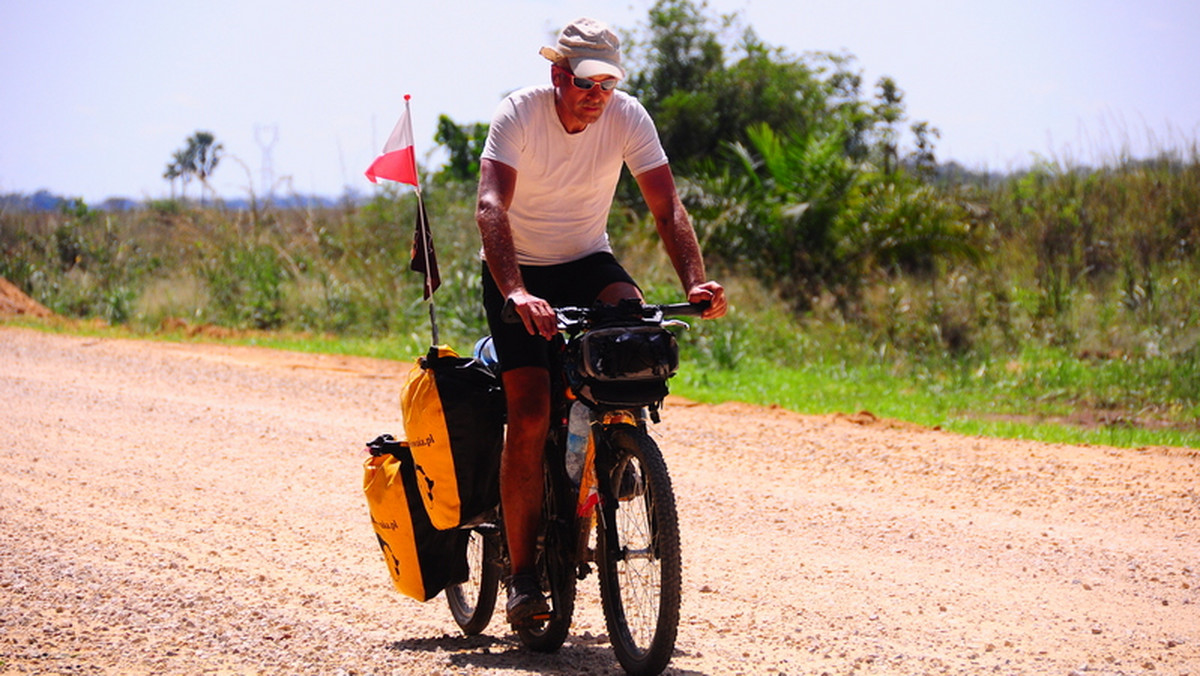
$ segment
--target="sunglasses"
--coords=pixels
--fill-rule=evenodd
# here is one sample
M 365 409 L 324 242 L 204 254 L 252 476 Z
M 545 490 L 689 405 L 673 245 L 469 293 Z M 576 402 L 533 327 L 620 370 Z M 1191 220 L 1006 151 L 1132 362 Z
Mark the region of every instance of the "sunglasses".
M 574 86 L 578 89 L 584 91 L 590 91 L 594 86 L 599 86 L 601 90 L 607 92 L 613 90 L 618 85 L 619 80 L 615 78 L 602 81 L 596 81 L 586 78 L 579 77 L 562 68 L 559 69 L 570 77 Z

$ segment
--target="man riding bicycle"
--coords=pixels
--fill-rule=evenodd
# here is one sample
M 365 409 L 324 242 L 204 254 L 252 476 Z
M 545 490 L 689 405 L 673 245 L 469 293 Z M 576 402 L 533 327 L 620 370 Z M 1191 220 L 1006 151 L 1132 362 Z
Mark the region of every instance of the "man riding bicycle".
M 543 496 L 543 454 L 550 418 L 549 340 L 558 332 L 553 305 L 589 306 L 598 301 L 613 305 L 624 299 L 642 299 L 640 289 L 612 254 L 605 226 L 623 164 L 630 167 L 689 301 L 711 303 L 703 318 L 717 318 L 727 312 L 723 286 L 707 279 L 698 240 L 676 190 L 672 174 L 652 120 L 638 100 L 614 88 L 623 77 L 619 38 L 603 23 L 582 17 L 562 29 L 555 46 L 540 51 L 551 63 L 551 84 L 514 91 L 496 110 L 482 155 L 476 217 L 483 245 L 483 301 L 499 362 L 508 411 L 508 428 L 501 463 L 500 491 L 510 558 L 507 616 L 514 628 L 536 626 L 549 612 L 534 572 L 537 534 Z M 505 324 L 500 313 L 509 302 L 521 319 L 521 324 Z

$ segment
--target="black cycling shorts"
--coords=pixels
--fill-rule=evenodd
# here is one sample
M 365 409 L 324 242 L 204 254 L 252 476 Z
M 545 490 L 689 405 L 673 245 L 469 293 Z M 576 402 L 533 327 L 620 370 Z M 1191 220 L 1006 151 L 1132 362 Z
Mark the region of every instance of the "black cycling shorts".
M 610 252 L 600 252 L 568 263 L 546 266 L 519 266 L 527 292 L 546 300 L 554 307 L 567 306 L 590 307 L 604 289 L 613 283 L 624 282 L 637 286 L 635 282 Z M 521 322 L 510 324 L 502 321 L 501 314 L 505 301 L 484 260 L 482 268 L 483 300 L 488 323 L 502 372 L 529 365 L 549 369 L 548 341 L 540 336 L 529 334 Z

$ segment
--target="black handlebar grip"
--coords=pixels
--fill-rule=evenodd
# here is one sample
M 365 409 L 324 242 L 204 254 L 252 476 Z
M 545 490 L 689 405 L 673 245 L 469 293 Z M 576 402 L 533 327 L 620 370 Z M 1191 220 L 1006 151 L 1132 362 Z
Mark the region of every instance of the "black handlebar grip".
M 660 306 L 665 316 L 699 316 L 711 307 L 711 301 L 706 300 L 696 303 L 679 303 Z

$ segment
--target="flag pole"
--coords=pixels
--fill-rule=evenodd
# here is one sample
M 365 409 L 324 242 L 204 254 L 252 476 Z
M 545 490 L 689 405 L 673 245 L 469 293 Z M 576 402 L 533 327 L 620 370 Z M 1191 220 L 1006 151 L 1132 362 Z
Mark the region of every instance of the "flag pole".
M 418 234 L 421 240 L 420 245 L 424 264 L 423 283 L 423 293 L 429 304 L 429 313 L 431 328 L 431 347 L 436 347 L 440 344 L 435 302 L 432 285 L 432 269 L 430 265 L 430 250 L 432 246 L 432 234 L 424 205 L 419 176 L 414 163 L 414 172 L 416 180 L 414 187 L 417 201 L 418 217 Z M 411 109 L 410 105 L 411 95 L 404 95 L 407 118 L 411 121 Z
M 383 151 L 371 164 L 365 172 L 366 177 L 374 184 L 380 178 L 414 186 L 417 202 L 417 215 L 411 255 L 410 268 L 423 274 L 424 280 L 423 293 L 424 299 L 429 301 L 429 309 L 433 347 L 437 346 L 440 340 L 433 294 L 440 283 L 431 229 L 429 225 L 421 190 L 419 173 L 416 162 L 411 120 L 411 95 L 405 94 L 405 110 L 385 144 Z M 418 255 L 417 246 L 422 249 Z

